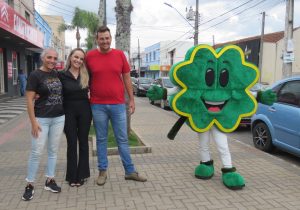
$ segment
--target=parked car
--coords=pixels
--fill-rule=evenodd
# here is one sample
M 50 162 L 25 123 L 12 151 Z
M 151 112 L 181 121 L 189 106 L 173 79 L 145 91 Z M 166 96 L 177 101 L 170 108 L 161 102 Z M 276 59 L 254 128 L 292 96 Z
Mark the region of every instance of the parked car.
M 135 78 L 133 81 L 132 79 L 133 83 L 133 94 L 137 95 L 138 96 L 146 96 L 147 90 L 148 90 L 150 86 L 153 81 L 153 79 L 152 78 L 138 77 L 140 78 Z
M 277 95 L 277 102 L 270 106 L 262 104 L 258 104 L 258 109 L 255 115 L 253 115 L 251 121 L 253 141 L 255 147 L 263 151 L 267 152 L 271 152 L 274 147 L 290 153 L 300 157 L 300 131 L 299 127 L 300 123 L 300 76 L 295 76 L 290 78 L 284 79 L 277 82 L 272 85 L 272 89 Z
M 256 96 L 258 91 L 262 91 L 267 89 L 268 85 L 269 84 L 263 83 L 256 83 L 250 90 L 250 92 L 254 94 Z M 249 117 L 243 117 L 241 120 L 239 125 L 242 126 L 250 127 L 251 125 L 251 116 Z
M 157 78 L 151 85 L 151 86 L 156 85 L 156 86 L 168 89 L 175 87 L 173 86 L 175 85 L 171 82 L 169 77 L 159 77 L 161 78 Z M 169 103 L 168 99 L 164 100 L 163 99 L 161 100 L 150 101 L 151 104 L 159 104 L 161 108 L 165 109 L 170 107 L 169 104 Z

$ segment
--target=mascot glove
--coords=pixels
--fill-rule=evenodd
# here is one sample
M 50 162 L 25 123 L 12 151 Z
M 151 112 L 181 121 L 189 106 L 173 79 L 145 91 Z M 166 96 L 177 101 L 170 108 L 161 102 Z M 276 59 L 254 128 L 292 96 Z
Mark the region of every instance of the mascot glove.
M 148 90 L 146 95 L 151 101 L 164 99 L 165 101 L 167 98 L 167 89 L 159 87 L 155 85 L 151 87 L 150 86 L 149 90 Z
M 277 101 L 277 98 L 276 93 L 274 93 L 271 89 L 269 90 L 263 91 L 259 91 L 257 97 L 258 102 L 262 103 L 263 104 L 269 105 L 273 105 L 273 103 Z

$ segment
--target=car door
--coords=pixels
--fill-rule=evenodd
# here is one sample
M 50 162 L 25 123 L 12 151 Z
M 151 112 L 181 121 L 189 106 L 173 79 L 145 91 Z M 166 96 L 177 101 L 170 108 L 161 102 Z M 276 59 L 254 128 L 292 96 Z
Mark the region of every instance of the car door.
M 269 118 L 273 125 L 275 134 L 273 142 L 275 146 L 278 145 L 291 149 L 291 147 L 300 149 L 300 81 L 288 81 L 280 87 L 277 93 L 277 102 L 273 104 L 273 105 L 269 107 Z

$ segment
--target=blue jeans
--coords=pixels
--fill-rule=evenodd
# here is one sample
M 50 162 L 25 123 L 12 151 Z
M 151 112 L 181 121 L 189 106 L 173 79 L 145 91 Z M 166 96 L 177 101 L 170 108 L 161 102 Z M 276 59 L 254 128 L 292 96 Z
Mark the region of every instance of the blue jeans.
M 129 147 L 128 143 L 127 126 L 126 109 L 125 104 L 114 104 L 110 105 L 106 104 L 91 104 L 94 125 L 96 133 L 97 142 L 98 170 L 107 170 L 108 166 L 107 149 L 108 127 L 109 119 L 111 122 L 112 126 L 118 147 L 118 149 L 122 162 L 125 172 L 125 174 L 129 174 L 135 172 L 134 166 L 131 159 Z
M 57 154 L 61 137 L 63 132 L 65 119 L 65 115 L 57 117 L 51 118 L 36 118 L 41 128 L 38 138 L 32 137 L 32 147 L 31 152 L 28 163 L 28 171 L 26 181 L 29 182 L 34 182 L 39 165 L 42 154 L 45 144 L 47 145 L 47 149 L 48 155 L 46 171 L 46 177 L 51 178 L 55 177 L 55 171 L 57 158 Z

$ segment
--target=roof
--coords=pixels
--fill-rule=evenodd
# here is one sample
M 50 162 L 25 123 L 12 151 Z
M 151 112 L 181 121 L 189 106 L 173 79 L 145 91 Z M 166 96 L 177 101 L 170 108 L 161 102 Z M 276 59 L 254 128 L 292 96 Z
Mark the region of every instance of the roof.
M 267 34 L 264 34 L 263 40 L 264 42 L 275 43 L 284 38 L 284 31 L 280 31 L 278 32 L 271 33 Z M 260 39 L 261 36 L 259 35 L 255 36 L 242 39 L 232 41 L 221 43 L 219 43 L 213 46 L 215 49 L 224 45 L 231 44 L 235 44 L 242 43 L 248 41 L 257 40 L 255 39 Z M 300 27 L 295 27 L 293 31 L 300 29 Z
M 281 32 L 278 32 L 267 34 L 264 35 L 263 40 L 265 42 L 275 43 L 282 39 L 283 39 L 284 35 L 284 31 L 279 31 Z M 243 43 L 249 41 L 260 39 L 261 36 L 259 35 L 255 36 L 242 39 L 226 42 L 225 43 L 221 43 L 214 45 L 214 48 L 216 48 L 220 47 L 224 45 L 230 44 L 234 44 Z

